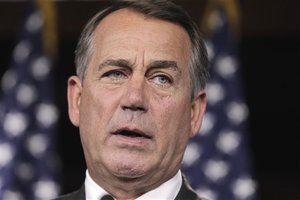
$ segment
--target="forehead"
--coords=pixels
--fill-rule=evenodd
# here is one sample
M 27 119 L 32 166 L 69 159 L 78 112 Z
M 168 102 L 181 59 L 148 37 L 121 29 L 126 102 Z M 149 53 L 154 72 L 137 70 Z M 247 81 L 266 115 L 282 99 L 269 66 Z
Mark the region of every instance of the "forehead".
M 185 29 L 178 25 L 170 22 L 158 19 L 146 17 L 144 15 L 128 9 L 121 9 L 108 15 L 100 22 L 96 28 L 94 38 L 95 36 L 95 45 L 98 50 L 101 49 L 106 48 L 105 50 L 114 48 L 120 48 L 120 46 L 126 47 L 126 45 L 130 45 L 130 47 L 143 48 L 147 49 L 156 48 L 162 51 L 168 51 L 169 54 L 175 51 L 182 56 L 186 57 L 189 53 L 191 44 L 188 34 Z
M 176 30 L 176 32 L 180 33 L 188 37 L 188 35 L 185 29 L 179 25 L 175 23 L 170 22 L 166 20 L 159 19 L 154 17 L 143 15 L 143 14 L 128 8 L 124 8 L 119 10 L 118 10 L 111 13 L 102 19 L 96 28 L 96 30 L 102 30 L 102 31 L 108 28 L 112 28 L 117 27 L 124 29 L 124 28 L 133 26 L 137 28 L 141 28 L 145 26 L 150 26 L 154 27 L 159 24 L 162 28 L 167 27 Z

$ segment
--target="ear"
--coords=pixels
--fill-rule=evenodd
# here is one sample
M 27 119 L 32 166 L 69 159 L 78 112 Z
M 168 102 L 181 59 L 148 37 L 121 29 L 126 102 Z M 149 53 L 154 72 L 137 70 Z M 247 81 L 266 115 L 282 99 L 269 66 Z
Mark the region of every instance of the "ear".
M 204 90 L 201 90 L 195 97 L 192 103 L 191 110 L 191 132 L 190 136 L 191 138 L 195 136 L 196 136 L 200 129 L 204 115 L 206 107 L 207 102 L 206 98 L 206 94 Z
M 79 116 L 80 108 L 79 110 L 80 105 L 80 101 L 82 92 L 82 88 L 81 81 L 78 76 L 71 76 L 68 80 L 68 90 L 67 94 L 68 102 L 68 109 L 69 117 L 73 125 L 78 127 L 79 125 Z

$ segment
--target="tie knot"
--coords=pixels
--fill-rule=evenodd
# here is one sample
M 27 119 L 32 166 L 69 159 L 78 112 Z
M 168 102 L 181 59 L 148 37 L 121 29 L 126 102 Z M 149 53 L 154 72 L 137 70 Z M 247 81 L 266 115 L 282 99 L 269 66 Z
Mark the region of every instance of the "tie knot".
M 114 200 L 114 198 L 110 195 L 107 194 L 102 197 L 101 198 L 100 200 Z

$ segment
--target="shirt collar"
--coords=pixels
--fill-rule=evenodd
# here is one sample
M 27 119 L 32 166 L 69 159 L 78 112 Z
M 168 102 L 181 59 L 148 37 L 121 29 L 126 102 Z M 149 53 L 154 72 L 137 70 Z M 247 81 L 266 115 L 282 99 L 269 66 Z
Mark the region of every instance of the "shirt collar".
M 180 189 L 182 184 L 182 180 L 181 171 L 178 171 L 176 175 L 172 178 L 166 182 L 162 184 L 158 187 L 153 190 L 150 191 L 137 198 L 136 200 L 166 200 L 175 199 L 175 198 L 179 192 Z
M 94 200 L 99 199 L 106 194 L 108 194 L 104 189 L 97 185 L 94 181 L 90 176 L 88 170 L 86 170 L 86 174 L 85 183 L 85 190 L 86 200 Z
M 180 189 L 182 184 L 182 180 L 181 171 L 179 170 L 175 176 L 169 180 L 153 190 L 150 191 L 137 198 L 136 200 L 158 200 L 156 199 L 162 200 L 166 200 L 175 199 L 175 198 L 179 192 Z M 91 177 L 90 176 L 87 169 L 86 173 L 85 186 L 86 200 L 93 200 L 98 199 L 103 196 L 103 195 L 108 194 L 105 190 L 95 183 Z

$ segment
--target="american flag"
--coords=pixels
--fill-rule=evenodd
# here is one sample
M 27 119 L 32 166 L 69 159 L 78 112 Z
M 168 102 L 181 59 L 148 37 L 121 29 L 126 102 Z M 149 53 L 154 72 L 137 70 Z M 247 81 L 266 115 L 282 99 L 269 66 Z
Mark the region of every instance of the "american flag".
M 256 185 L 252 175 L 251 166 L 251 158 L 247 136 L 247 126 L 248 110 L 244 100 L 240 66 L 236 49 L 233 42 L 228 20 L 226 13 L 221 6 L 211 12 L 209 18 L 212 28 L 206 43 L 208 51 L 210 64 L 210 73 L 211 77 L 207 87 L 207 91 L 208 105 L 201 130 L 197 137 L 191 140 L 185 152 L 182 169 L 199 195 L 210 200 L 252 200 L 256 198 L 255 191 Z
M 0 199 L 6 200 L 39 199 L 48 199 L 56 196 L 59 192 L 59 188 L 55 179 L 57 164 L 57 160 L 54 150 L 55 127 L 58 117 L 58 111 L 54 103 L 53 79 L 52 74 L 52 65 L 45 51 L 42 33 L 45 22 L 44 13 L 40 10 L 35 1 L 27 1 L 28 7 L 22 18 L 22 22 L 18 33 L 16 45 L 12 53 L 12 58 L 11 63 L 8 69 L 1 79 L 2 92 L 0 104 L 0 192 Z

